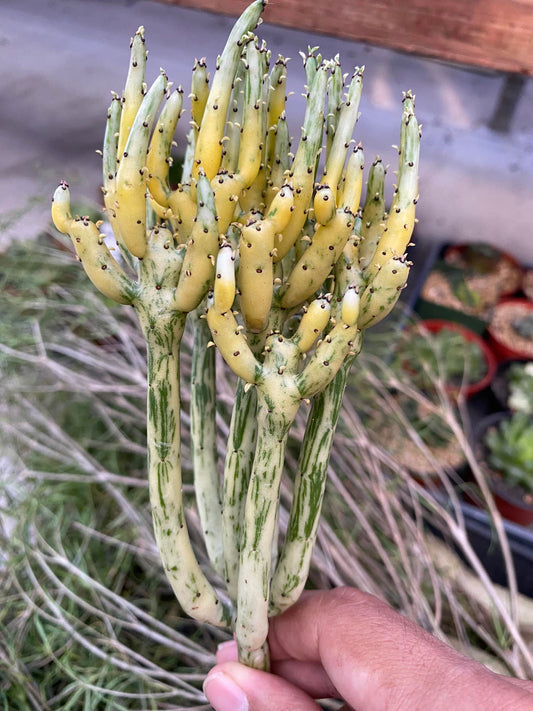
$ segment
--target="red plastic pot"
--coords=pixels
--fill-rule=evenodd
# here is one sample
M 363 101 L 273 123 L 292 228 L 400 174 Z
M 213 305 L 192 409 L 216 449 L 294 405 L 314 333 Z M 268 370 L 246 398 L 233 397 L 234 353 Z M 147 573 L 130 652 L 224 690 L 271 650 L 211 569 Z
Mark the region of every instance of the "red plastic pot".
M 483 378 L 476 382 L 459 386 L 449 384 L 446 388 L 449 393 L 456 394 L 460 392 L 466 397 L 470 397 L 488 387 L 492 380 L 495 374 L 497 366 L 496 360 L 491 350 L 485 341 L 476 333 L 455 322 L 437 319 L 428 319 L 420 322 L 419 327 L 423 328 L 430 333 L 437 333 L 444 329 L 456 332 L 463 336 L 466 341 L 475 343 L 479 348 L 483 354 L 486 365 L 486 372 Z
M 511 359 L 516 359 L 531 360 L 531 353 L 524 352 L 520 347 L 515 340 L 512 345 L 502 340 L 502 332 L 494 325 L 494 320 L 503 309 L 507 309 L 509 305 L 519 305 L 525 310 L 533 312 L 533 303 L 527 299 L 523 298 L 514 298 L 512 299 L 505 299 L 501 301 L 495 306 L 492 319 L 487 328 L 488 338 L 491 349 L 497 358 L 499 362 Z

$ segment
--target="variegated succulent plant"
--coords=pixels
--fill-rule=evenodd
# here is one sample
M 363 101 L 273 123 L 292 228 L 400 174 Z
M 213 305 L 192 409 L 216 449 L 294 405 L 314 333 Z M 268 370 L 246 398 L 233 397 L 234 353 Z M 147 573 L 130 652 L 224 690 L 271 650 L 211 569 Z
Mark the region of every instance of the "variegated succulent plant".
M 171 186 L 169 175 L 172 146 L 182 107 L 182 89 L 170 92 L 167 76 L 162 72 L 148 90 L 145 84 L 146 56 L 144 30 L 140 27 L 132 40 L 130 68 L 123 93 L 111 100 L 103 149 L 103 192 L 107 215 L 126 266 L 122 266 L 106 245 L 98 223 L 71 214 L 69 188 L 62 182 L 53 197 L 52 216 L 57 229 L 71 236 L 76 253 L 93 284 L 106 296 L 135 308 L 147 343 L 148 374 L 147 425 L 149 486 L 155 533 L 166 575 L 185 613 L 209 624 L 233 626 L 243 663 L 268 669 L 268 619 L 297 601 L 306 581 L 318 524 L 329 456 L 349 367 L 361 348 L 364 330 L 388 316 L 407 280 L 410 265 L 405 254 L 412 235 L 418 191 L 419 131 L 412 94 L 404 94 L 401 119 L 398 180 L 388 214 L 385 209 L 385 168 L 378 158 L 370 167 L 365 200 L 361 205 L 364 168 L 363 149 L 353 141 L 364 71 L 357 67 L 346 87 L 338 57 L 328 61 L 311 49 L 305 57 L 307 104 L 300 137 L 292 155 L 286 115 L 286 61 L 279 56 L 270 68 L 271 54 L 254 33 L 266 2 L 255 0 L 236 22 L 210 81 L 203 58 L 194 64 L 191 88 L 191 124 L 180 184 Z M 191 435 L 197 505 L 212 566 L 227 584 L 227 592 L 217 591 L 200 566 L 189 536 L 183 502 L 180 446 L 180 346 L 187 318 L 195 325 L 191 381 L 181 385 L 191 389 Z M 288 434 L 302 402 L 310 403 L 288 527 L 280 548 L 276 554 L 279 496 Z M 217 462 L 215 415 L 216 394 L 214 343 L 238 379 L 224 465 Z

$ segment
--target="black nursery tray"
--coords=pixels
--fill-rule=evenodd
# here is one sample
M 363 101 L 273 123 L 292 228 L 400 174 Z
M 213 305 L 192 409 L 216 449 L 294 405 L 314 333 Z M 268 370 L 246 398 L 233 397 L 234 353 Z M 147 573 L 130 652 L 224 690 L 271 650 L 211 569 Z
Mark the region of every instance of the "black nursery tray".
M 507 586 L 507 577 L 501 548 L 494 533 L 490 520 L 484 511 L 463 502 L 461 507 L 463 512 L 470 542 L 476 553 L 482 562 L 489 576 L 493 582 L 503 586 Z M 533 598 L 533 530 L 504 520 L 504 527 L 507 535 L 516 572 L 519 592 Z

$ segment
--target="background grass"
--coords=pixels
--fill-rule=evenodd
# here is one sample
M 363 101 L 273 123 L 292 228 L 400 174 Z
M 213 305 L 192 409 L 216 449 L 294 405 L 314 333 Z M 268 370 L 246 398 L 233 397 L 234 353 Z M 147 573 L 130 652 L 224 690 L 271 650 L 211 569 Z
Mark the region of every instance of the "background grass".
M 144 346 L 132 309 L 116 306 L 96 293 L 64 242 L 47 233 L 35 241 L 15 244 L 0 259 L 0 418 L 2 474 L 0 496 L 3 518 L 0 545 L 0 707 L 11 711 L 75 709 L 208 709 L 200 685 L 214 658 L 215 645 L 229 635 L 184 617 L 162 572 L 152 533 L 145 468 Z M 354 585 L 380 596 L 437 636 L 500 671 L 533 678 L 533 664 L 529 644 L 533 625 L 530 602 L 517 595 L 511 561 L 507 555 L 509 591 L 500 590 L 489 581 L 467 538 L 453 473 L 445 469 L 398 405 L 398 395 L 429 410 L 457 440 L 473 470 L 477 488 L 492 517 L 495 536 L 507 551 L 503 527 L 465 437 L 461 410 L 450 401 L 437 377 L 430 393 L 419 391 L 389 356 L 395 337 L 393 318 L 379 334 L 369 336 L 366 349 L 354 367 L 330 465 L 330 476 L 309 586 Z M 423 485 L 398 463 L 381 432 L 393 417 L 402 434 L 427 460 L 429 477 Z M 183 422 L 185 495 L 188 503 L 188 523 L 202 566 L 208 567 L 194 505 L 188 445 L 188 395 L 185 387 Z M 288 519 L 292 478 L 305 422 L 301 413 L 290 439 L 280 515 L 281 538 Z M 219 362 L 219 450 L 223 456 L 235 381 Z M 186 379 L 190 364 L 190 334 L 185 340 L 182 369 Z M 454 546 L 471 565 L 468 569 L 442 540 Z

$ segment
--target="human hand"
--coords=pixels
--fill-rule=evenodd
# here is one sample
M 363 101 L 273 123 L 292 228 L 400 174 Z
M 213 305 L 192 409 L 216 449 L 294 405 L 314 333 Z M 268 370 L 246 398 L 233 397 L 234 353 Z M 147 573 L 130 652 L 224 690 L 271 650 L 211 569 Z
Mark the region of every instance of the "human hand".
M 217 654 L 217 664 L 206 677 L 203 690 L 216 711 L 318 711 L 319 707 L 312 699 L 336 698 L 346 701 L 345 710 L 370 711 L 524 711 L 533 711 L 533 683 L 495 674 L 476 662 L 468 659 L 417 626 L 374 597 L 351 588 L 339 588 L 329 591 L 304 592 L 299 602 L 282 615 L 271 619 L 269 637 L 272 673 L 250 669 L 237 662 L 237 648 L 234 642 L 223 643 Z

